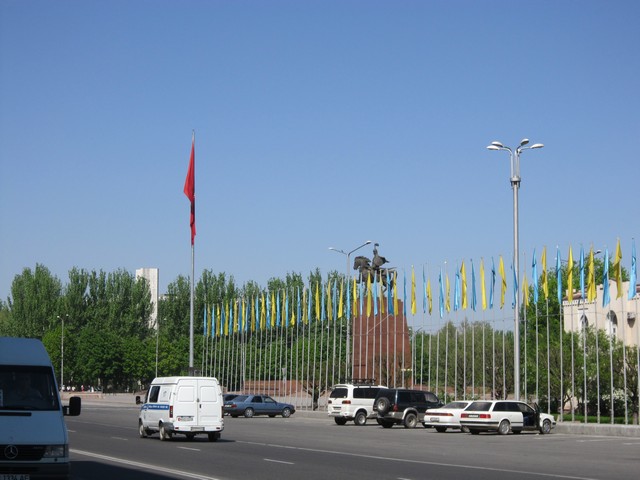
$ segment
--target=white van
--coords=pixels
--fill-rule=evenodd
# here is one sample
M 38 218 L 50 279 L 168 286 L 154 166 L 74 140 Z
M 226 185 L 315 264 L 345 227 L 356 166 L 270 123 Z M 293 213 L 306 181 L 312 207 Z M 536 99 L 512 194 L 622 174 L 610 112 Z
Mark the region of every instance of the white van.
M 143 403 L 140 397 L 136 397 L 136 404 L 142 404 L 139 416 L 139 436 L 143 438 L 156 432 L 159 433 L 160 440 L 169 440 L 173 434 L 184 434 L 189 440 L 200 434 L 207 434 L 210 441 L 218 441 L 224 428 L 222 391 L 216 378 L 208 377 L 179 377 L 158 377 L 152 381 Z
M 333 417 L 336 424 L 340 425 L 344 425 L 349 421 L 353 420 L 356 425 L 363 426 L 369 418 L 376 418 L 376 414 L 373 410 L 374 401 L 379 391 L 388 387 L 380 385 L 376 385 L 374 381 L 361 380 L 351 384 L 339 384 L 334 386 L 328 400 L 327 407 L 328 415 Z
M 68 435 L 63 415 L 79 415 L 81 408 L 81 398 L 72 396 L 69 406 L 62 406 L 52 364 L 43 344 L 36 339 L 0 337 L 0 447 L 0 478 L 27 480 L 45 477 L 68 478 L 70 467 Z

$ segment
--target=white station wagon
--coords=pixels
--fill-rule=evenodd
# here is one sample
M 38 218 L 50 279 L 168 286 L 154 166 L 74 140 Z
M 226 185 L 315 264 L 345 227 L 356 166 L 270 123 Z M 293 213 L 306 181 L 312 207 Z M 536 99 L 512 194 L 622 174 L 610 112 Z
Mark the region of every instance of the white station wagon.
M 541 434 L 548 434 L 556 424 L 554 417 L 545 413 L 541 413 L 537 405 L 533 408 L 524 402 L 509 400 L 496 400 L 492 401 L 475 401 L 462 412 L 460 419 L 461 426 L 468 429 L 471 434 L 477 434 L 483 431 L 494 431 L 501 435 L 505 435 L 510 432 L 517 433 L 524 431 L 537 431 Z

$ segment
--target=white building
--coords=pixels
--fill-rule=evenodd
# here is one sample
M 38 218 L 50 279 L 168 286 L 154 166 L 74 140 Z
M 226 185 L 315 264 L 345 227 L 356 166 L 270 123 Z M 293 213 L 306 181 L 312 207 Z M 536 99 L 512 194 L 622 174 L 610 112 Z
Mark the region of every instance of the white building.
M 158 308 L 159 288 L 159 268 L 141 268 L 136 270 L 136 279 L 143 278 L 148 282 L 151 294 L 152 310 L 149 326 L 151 328 L 157 329 Z
M 619 298 L 616 282 L 610 280 L 609 285 L 610 303 L 603 307 L 604 288 L 600 284 L 596 289 L 597 296 L 594 302 L 588 302 L 580 297 L 580 292 L 574 292 L 572 301 L 564 300 L 563 305 L 564 329 L 568 332 L 572 331 L 579 332 L 586 325 L 605 330 L 627 345 L 640 345 L 640 326 L 638 321 L 640 309 L 640 285 L 635 285 L 635 294 L 630 301 L 628 297 L 629 282 L 622 282 L 621 286 L 622 294 Z

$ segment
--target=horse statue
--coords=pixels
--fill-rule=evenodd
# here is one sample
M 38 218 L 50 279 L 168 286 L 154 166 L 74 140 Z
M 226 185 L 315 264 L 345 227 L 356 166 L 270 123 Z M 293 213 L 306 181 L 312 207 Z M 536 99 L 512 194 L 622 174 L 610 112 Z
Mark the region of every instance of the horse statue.
M 353 269 L 358 271 L 358 276 L 356 281 L 359 283 L 364 282 L 372 282 L 376 281 L 382 285 L 384 292 L 389 287 L 393 288 L 396 273 L 394 268 L 382 268 L 382 265 L 388 262 L 386 258 L 379 255 L 377 249 L 378 245 L 377 242 L 374 246 L 374 252 L 373 262 L 368 258 L 364 256 L 359 256 L 355 257 L 354 262 Z

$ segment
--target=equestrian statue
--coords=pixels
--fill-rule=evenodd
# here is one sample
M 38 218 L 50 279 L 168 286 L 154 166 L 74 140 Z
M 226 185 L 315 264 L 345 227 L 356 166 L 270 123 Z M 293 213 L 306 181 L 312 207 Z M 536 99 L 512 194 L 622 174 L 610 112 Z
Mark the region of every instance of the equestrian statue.
M 373 252 L 373 261 L 364 256 L 359 256 L 355 257 L 354 262 L 353 269 L 358 270 L 357 283 L 370 281 L 372 283 L 377 280 L 382 286 L 384 292 L 389 287 L 393 288 L 396 273 L 395 268 L 383 268 L 382 266 L 389 262 L 386 258 L 378 254 L 378 248 L 379 244 L 375 242 Z

